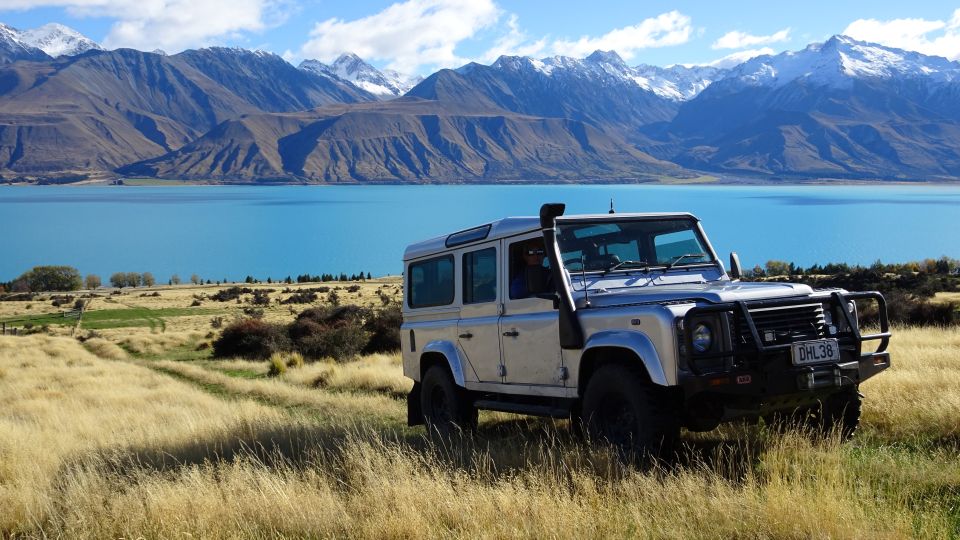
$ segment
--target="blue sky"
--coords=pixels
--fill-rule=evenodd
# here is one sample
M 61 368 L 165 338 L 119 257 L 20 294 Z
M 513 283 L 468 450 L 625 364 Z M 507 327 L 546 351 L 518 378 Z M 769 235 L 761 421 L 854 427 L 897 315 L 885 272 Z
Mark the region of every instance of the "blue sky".
M 848 33 L 857 38 L 955 59 L 960 58 L 960 1 L 891 2 L 807 0 L 803 2 L 743 1 L 611 1 L 472 0 L 336 1 L 326 0 L 0 0 L 0 21 L 23 30 L 54 21 L 68 25 L 110 48 L 132 47 L 144 50 L 164 49 L 171 54 L 187 48 L 218 45 L 263 49 L 280 54 L 295 63 L 307 57 L 330 62 L 338 53 L 352 50 L 375 65 L 412 73 L 428 73 L 440 67 L 456 67 L 468 61 L 490 62 L 500 54 L 584 56 L 596 48 L 617 50 L 631 65 L 645 63 L 654 65 L 728 63 L 757 54 L 793 50 L 838 33 Z

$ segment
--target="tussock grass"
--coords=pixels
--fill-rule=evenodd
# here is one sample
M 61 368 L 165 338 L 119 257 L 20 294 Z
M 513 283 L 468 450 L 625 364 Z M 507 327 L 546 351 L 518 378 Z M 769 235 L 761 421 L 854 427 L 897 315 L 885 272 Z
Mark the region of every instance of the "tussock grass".
M 365 356 L 351 362 L 335 362 L 331 360 L 307 364 L 301 368 L 287 371 L 283 376 L 283 380 L 296 384 L 318 388 L 351 391 L 362 391 L 380 393 L 397 398 L 404 398 L 412 387 L 412 381 L 402 375 L 401 358 L 399 353 L 393 354 L 374 354 Z
M 113 342 L 102 338 L 94 338 L 86 339 L 82 346 L 94 355 L 100 358 L 114 360 L 126 359 L 129 356 L 125 350 Z

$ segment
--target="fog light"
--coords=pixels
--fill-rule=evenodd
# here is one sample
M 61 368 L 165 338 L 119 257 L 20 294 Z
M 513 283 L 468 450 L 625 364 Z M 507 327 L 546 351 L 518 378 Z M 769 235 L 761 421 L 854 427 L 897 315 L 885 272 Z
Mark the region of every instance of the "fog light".
M 695 327 L 692 337 L 692 343 L 695 350 L 702 353 L 710 349 L 712 342 L 712 333 L 709 326 L 701 323 Z

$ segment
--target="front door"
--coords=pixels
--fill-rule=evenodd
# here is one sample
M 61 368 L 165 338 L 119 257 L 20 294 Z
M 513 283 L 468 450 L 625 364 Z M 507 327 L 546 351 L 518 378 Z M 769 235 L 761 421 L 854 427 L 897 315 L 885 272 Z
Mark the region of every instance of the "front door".
M 532 267 L 535 271 L 525 272 L 535 276 L 546 275 L 541 269 L 545 268 L 542 237 L 538 234 L 526 239 L 520 239 L 507 245 L 510 264 L 501 274 L 503 279 L 512 284 L 509 291 L 504 294 L 504 308 L 500 320 L 500 338 L 506 383 L 545 385 L 565 385 L 565 379 L 562 375 L 562 358 L 559 344 L 558 311 L 554 309 L 552 301 L 536 297 L 529 289 L 529 283 L 522 283 L 526 267 Z M 544 292 L 554 287 L 551 283 L 536 287 Z

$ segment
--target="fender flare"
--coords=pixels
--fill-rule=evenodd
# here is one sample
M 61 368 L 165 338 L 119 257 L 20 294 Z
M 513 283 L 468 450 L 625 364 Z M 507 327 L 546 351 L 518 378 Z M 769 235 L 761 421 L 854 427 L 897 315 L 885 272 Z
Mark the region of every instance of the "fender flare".
M 640 359 L 653 384 L 664 386 L 669 384 L 656 348 L 647 335 L 641 332 L 628 330 L 609 330 L 595 333 L 589 337 L 584 348 L 582 358 L 588 354 L 590 350 L 602 347 L 618 348 L 630 350 Z
M 422 349 L 420 358 L 429 353 L 438 353 L 444 356 L 451 373 L 456 384 L 461 387 L 465 387 L 465 373 L 464 368 L 466 361 L 460 353 L 458 347 L 449 341 L 441 340 L 436 340 L 427 343 Z

